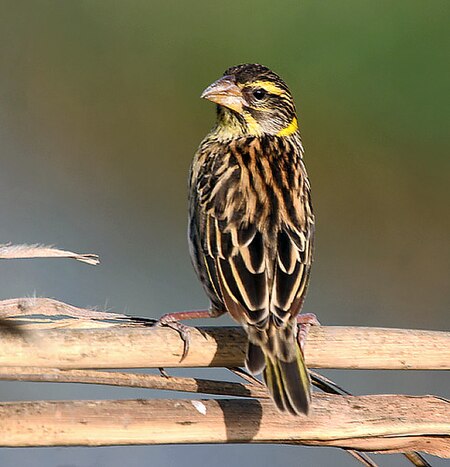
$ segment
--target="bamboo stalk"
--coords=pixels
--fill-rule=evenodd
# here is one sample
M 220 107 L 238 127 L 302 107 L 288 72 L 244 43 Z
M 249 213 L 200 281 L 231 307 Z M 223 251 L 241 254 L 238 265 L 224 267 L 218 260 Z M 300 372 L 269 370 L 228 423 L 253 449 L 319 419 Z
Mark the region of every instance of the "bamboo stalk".
M 30 381 L 76 382 L 152 388 L 258 398 L 264 400 L 212 400 L 197 402 L 161 400 L 137 401 L 92 401 L 0 403 L 0 446 L 90 445 L 233 442 L 270 442 L 342 447 L 367 465 L 376 465 L 354 450 L 368 450 L 388 453 L 418 450 L 437 455 L 450 456 L 449 403 L 434 397 L 415 398 L 403 396 L 369 396 L 363 397 L 314 395 L 313 413 L 306 420 L 279 414 L 267 398 L 265 389 L 253 384 L 243 384 L 187 378 L 164 378 L 160 376 L 88 370 L 91 368 L 127 368 L 213 366 L 235 367 L 243 364 L 247 338 L 240 328 L 191 328 L 190 351 L 185 359 L 181 360 L 184 344 L 177 332 L 171 329 L 149 326 L 149 321 L 92 310 L 84 310 L 46 299 L 28 301 L 12 300 L 0 302 L 0 307 L 6 322 L 23 331 L 19 333 L 2 333 L 0 344 L 0 379 Z M 338 327 L 313 327 L 308 337 L 306 359 L 309 366 L 321 368 L 384 369 L 450 369 L 450 333 L 393 329 Z M 193 425 L 201 434 L 189 440 L 183 427 Z M 192 409 L 201 415 L 202 422 L 193 419 Z M 301 422 L 295 433 L 291 429 Z
M 87 320 L 82 323 L 89 329 L 72 329 L 64 320 L 58 325 L 70 328 L 44 329 L 32 324 L 24 326 L 27 332 L 25 337 L 7 334 L 0 339 L 0 366 L 19 366 L 52 367 L 63 369 L 78 368 L 119 368 L 180 367 L 234 367 L 243 365 L 246 346 L 246 339 L 243 331 L 237 327 L 203 328 L 191 328 L 191 343 L 188 355 L 181 361 L 183 342 L 177 332 L 169 328 L 147 327 L 138 324 L 123 326 L 101 323 L 101 327 L 97 328 Z M 385 369 L 450 370 L 450 332 L 373 328 L 339 327 L 320 326 L 311 328 L 306 345 L 305 355 L 308 366 L 312 368 Z M 76 323 L 83 320 L 67 320 Z
M 236 383 L 237 382 L 219 381 L 196 378 L 167 376 L 147 374 L 128 373 L 113 371 L 108 372 L 95 370 L 61 370 L 53 368 L 13 367 L 0 367 L 0 380 L 11 381 L 75 383 L 105 385 L 175 391 L 240 397 L 269 398 L 268 392 L 265 387 L 261 385 Z
M 87 446 L 195 443 L 282 443 L 337 447 L 391 453 L 409 450 L 420 450 L 434 455 L 450 457 L 450 403 L 431 396 L 419 397 L 386 395 L 368 396 L 334 396 L 314 395 L 310 416 L 291 417 L 279 413 L 270 401 L 242 400 L 155 400 L 14 402 L 0 404 L 0 446 Z

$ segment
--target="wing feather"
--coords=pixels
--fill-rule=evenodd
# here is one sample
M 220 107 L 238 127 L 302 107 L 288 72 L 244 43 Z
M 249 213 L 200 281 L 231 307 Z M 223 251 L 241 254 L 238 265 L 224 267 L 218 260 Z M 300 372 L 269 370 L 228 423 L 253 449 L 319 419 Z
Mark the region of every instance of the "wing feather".
M 228 225 L 225 233 L 220 231 L 221 240 L 219 250 L 223 253 L 214 259 L 221 289 L 226 291 L 226 295 L 242 308 L 245 315 L 239 320 L 253 324 L 257 323 L 264 319 L 268 312 L 268 305 L 269 301 L 267 276 L 264 265 L 265 252 L 261 234 L 254 226 L 248 227 L 241 236 L 238 230 Z M 217 222 L 219 229 L 222 223 Z M 224 237 L 228 243 L 224 245 Z
M 312 228 L 307 232 L 302 232 L 289 226 L 285 226 L 278 234 L 277 243 L 277 260 L 275 268 L 274 281 L 272 288 L 271 301 L 271 312 L 284 322 L 299 313 L 308 281 L 311 263 L 312 241 Z

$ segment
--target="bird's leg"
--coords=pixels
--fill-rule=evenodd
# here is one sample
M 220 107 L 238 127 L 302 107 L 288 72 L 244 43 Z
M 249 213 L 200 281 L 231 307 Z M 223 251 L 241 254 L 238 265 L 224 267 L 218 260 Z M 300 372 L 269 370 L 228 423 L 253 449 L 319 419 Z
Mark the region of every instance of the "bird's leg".
M 168 327 L 178 332 L 184 343 L 183 353 L 181 358 L 181 362 L 185 358 L 189 350 L 190 338 L 190 327 L 180 322 L 182 320 L 211 318 L 218 316 L 222 313 L 216 313 L 215 310 L 211 311 L 207 310 L 194 310 L 190 311 L 173 312 L 164 315 L 154 324 L 157 326 L 163 326 Z
M 311 313 L 306 313 L 297 315 L 297 321 L 298 327 L 297 340 L 303 354 L 304 352 L 304 348 L 306 341 L 307 336 L 311 325 L 316 326 L 320 326 L 320 323 L 317 318 L 315 314 Z

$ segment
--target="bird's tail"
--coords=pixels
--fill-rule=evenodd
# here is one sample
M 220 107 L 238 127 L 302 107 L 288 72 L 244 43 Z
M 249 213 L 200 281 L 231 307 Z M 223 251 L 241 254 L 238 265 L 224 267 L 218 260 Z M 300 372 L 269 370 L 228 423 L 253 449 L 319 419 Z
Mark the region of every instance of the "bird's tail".
M 247 369 L 253 374 L 263 373 L 264 381 L 275 404 L 280 411 L 287 411 L 294 415 L 308 414 L 311 397 L 311 383 L 302 352 L 293 334 L 287 343 L 279 333 L 275 333 L 276 340 L 284 342 L 270 343 L 271 339 L 266 343 L 261 342 L 255 343 L 249 340 L 246 362 Z

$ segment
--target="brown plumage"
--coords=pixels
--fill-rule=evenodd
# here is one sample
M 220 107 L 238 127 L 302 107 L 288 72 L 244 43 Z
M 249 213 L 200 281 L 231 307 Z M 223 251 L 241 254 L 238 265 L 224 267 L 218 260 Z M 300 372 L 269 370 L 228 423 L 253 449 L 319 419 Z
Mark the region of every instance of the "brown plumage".
M 189 190 L 189 235 L 191 255 L 195 269 L 211 301 L 211 314 L 215 316 L 228 312 L 246 330 L 249 340 L 246 363 L 248 370 L 254 374 L 262 373 L 272 398 L 279 409 L 296 414 L 308 412 L 310 397 L 310 384 L 302 353 L 297 342 L 297 316 L 301 310 L 308 284 L 313 251 L 314 221 L 310 196 L 310 185 L 302 158 L 303 152 L 293 100 L 288 88 L 278 75 L 261 65 L 247 64 L 228 69 L 223 76 L 204 91 L 202 97 L 217 103 L 217 124 L 200 145 L 191 167 Z

